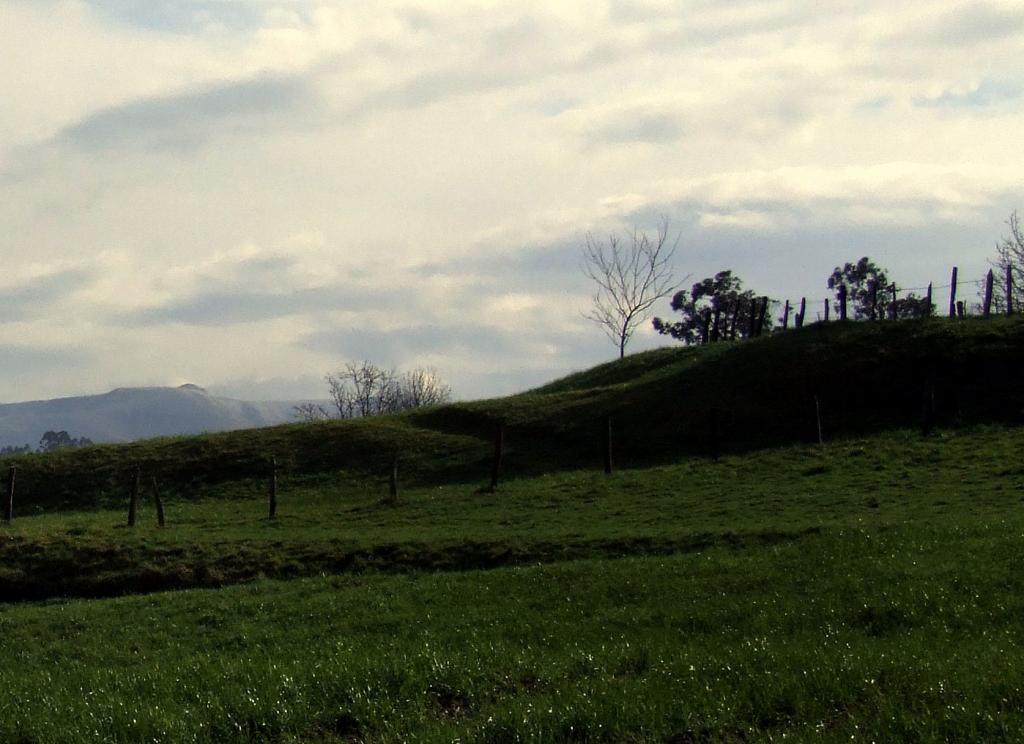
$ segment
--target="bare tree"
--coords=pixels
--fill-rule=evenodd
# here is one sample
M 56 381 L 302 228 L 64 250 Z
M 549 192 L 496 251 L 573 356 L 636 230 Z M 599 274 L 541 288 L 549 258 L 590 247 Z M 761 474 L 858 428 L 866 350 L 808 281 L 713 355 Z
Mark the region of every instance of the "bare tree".
M 443 382 L 435 370 L 430 368 L 418 368 L 402 375 L 399 381 L 399 390 L 402 410 L 425 406 L 442 404 L 448 402 L 451 397 L 451 387 Z
M 609 235 L 606 241 L 599 241 L 591 234 L 587 234 L 583 257 L 582 272 L 598 286 L 593 296 L 592 308 L 583 316 L 599 325 L 618 348 L 620 359 L 624 356 L 626 346 L 638 326 L 648 318 L 653 304 L 658 300 L 671 294 L 675 287 L 671 263 L 678 245 L 678 237 L 670 244 L 668 240 L 669 222 L 663 218 L 653 238 L 634 229 L 625 244 L 615 235 Z
M 1015 210 L 1006 222 L 1010 232 L 996 244 L 996 257 L 992 264 L 999 274 L 995 279 L 993 297 L 996 308 L 1002 311 L 1006 308 L 1005 276 L 1008 270 L 1012 278 L 1012 303 L 1015 310 L 1024 307 L 1024 261 L 1024 225 L 1023 227 Z
M 434 370 L 426 368 L 418 368 L 399 376 L 395 370 L 381 368 L 368 361 L 347 364 L 341 371 L 325 376 L 331 398 L 339 418 L 351 418 L 371 416 L 397 412 L 427 405 L 436 405 L 450 400 L 451 388 L 443 382 Z M 323 409 L 318 406 L 319 411 L 312 410 L 312 416 L 304 416 L 305 420 L 317 420 Z M 297 413 L 310 413 L 296 406 Z
M 300 421 L 310 422 L 326 420 L 330 418 L 329 412 L 320 404 L 313 402 L 304 402 L 293 406 L 293 418 Z
M 395 370 L 385 370 L 368 361 L 357 362 L 351 362 L 346 364 L 344 369 L 335 374 L 328 374 L 325 379 L 328 385 L 331 398 L 340 418 L 366 417 L 394 411 L 394 403 L 397 398 Z

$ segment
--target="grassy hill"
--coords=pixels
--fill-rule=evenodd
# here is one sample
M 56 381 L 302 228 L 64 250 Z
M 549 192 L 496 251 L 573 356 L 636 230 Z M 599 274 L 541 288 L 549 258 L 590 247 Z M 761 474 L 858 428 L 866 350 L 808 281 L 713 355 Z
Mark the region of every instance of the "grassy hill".
M 617 461 L 626 466 L 650 465 L 708 452 L 713 416 L 725 453 L 795 442 L 816 442 L 818 410 L 825 438 L 856 436 L 889 428 L 920 426 L 925 396 L 932 397 L 939 427 L 991 422 L 1017 423 L 1024 417 L 1024 386 L 1019 385 L 1019 371 L 1024 368 L 1024 325 L 1019 318 L 970 319 L 954 322 L 939 318 L 927 322 L 815 324 L 800 330 L 735 344 L 664 349 L 631 356 L 508 398 L 465 403 L 375 419 L 298 424 L 211 435 L 161 439 L 0 460 L 18 466 L 19 509 L 31 513 L 54 509 L 110 507 L 125 502 L 130 475 L 137 466 L 173 494 L 211 494 L 210 486 L 264 477 L 274 456 L 283 472 L 298 477 L 342 471 L 367 477 L 382 477 L 398 452 L 407 483 L 438 484 L 486 480 L 496 422 L 506 422 L 506 473 L 522 476 L 600 464 L 606 417 L 612 416 Z
M 588 370 L 525 394 L 370 420 L 322 423 L 103 447 L 19 459 L 17 518 L 0 531 L 0 688 L 0 742 L 399 742 L 515 742 L 966 741 L 1016 741 L 1024 727 L 1024 558 L 1024 478 L 1019 371 L 1024 324 L 1013 318 L 984 321 L 830 325 L 729 346 L 660 350 Z M 152 504 L 143 502 L 138 528 L 125 528 L 126 474 L 138 464 L 164 484 L 169 526 L 155 527 Z M 498 491 L 486 491 L 494 426 L 505 420 L 509 450 Z M 266 461 L 273 455 L 282 465 L 277 519 L 266 517 Z M 395 451 L 401 452 L 402 489 L 398 505 L 383 504 L 388 469 Z M 602 436 L 612 415 L 618 468 L 610 477 L 602 472 Z M 924 392 L 934 393 L 940 428 L 925 438 L 919 430 Z M 709 458 L 710 411 L 717 410 L 723 456 Z M 816 444 L 815 395 L 822 413 L 826 444 Z

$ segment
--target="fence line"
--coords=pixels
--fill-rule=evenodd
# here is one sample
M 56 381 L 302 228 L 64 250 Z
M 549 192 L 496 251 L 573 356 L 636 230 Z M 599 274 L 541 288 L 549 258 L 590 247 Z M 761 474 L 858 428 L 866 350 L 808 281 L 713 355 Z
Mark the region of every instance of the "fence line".
M 941 316 L 962 317 L 969 315 L 989 316 L 996 299 L 996 286 L 1000 294 L 1003 313 L 1009 315 L 1013 313 L 1013 280 L 1011 272 L 1007 271 L 1002 281 L 997 281 L 991 269 L 983 279 L 958 279 L 958 267 L 953 267 L 949 282 L 944 284 L 931 283 L 925 286 L 913 287 L 900 287 L 895 281 L 869 288 L 873 298 L 871 315 L 863 320 L 891 320 Z M 754 302 L 779 307 L 783 313 L 777 318 L 781 325 L 770 324 L 769 329 L 787 329 L 792 316 L 795 329 L 807 324 L 806 307 L 818 305 L 819 310 L 815 311 L 818 322 L 829 322 L 834 319 L 847 320 L 850 297 L 847 285 L 838 284 L 834 294 L 821 297 L 804 296 L 775 298 L 755 297 Z M 898 303 L 912 300 L 928 306 L 924 313 L 917 311 L 908 315 L 905 308 L 901 314 Z M 936 297 L 934 293 L 941 290 L 949 290 L 948 313 L 939 312 L 941 298 Z M 978 290 L 981 297 L 963 295 L 964 299 L 958 299 L 960 288 Z M 748 336 L 759 336 L 761 332 L 753 332 L 754 323 Z M 857 307 L 852 316 L 857 317 Z M 793 312 L 799 306 L 801 311 Z M 916 296 L 917 292 L 927 292 Z

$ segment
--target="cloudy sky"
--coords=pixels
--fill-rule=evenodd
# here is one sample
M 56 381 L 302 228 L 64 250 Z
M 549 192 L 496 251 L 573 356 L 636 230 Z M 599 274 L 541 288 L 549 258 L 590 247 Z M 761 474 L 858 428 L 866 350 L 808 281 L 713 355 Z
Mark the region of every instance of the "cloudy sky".
M 615 356 L 615 348 L 581 316 L 591 292 L 578 266 L 585 236 L 651 229 L 665 217 L 678 237 L 677 274 L 691 281 L 730 267 L 751 287 L 777 298 L 824 297 L 824 280 L 836 264 L 870 254 L 906 287 L 945 282 L 954 262 L 968 278 L 980 277 L 1012 209 L 1024 209 L 1024 6 L 1021 0 L 894 2 L 890 0 L 643 0 L 419 2 L 290 0 L 0 0 L 0 359 L 0 402 L 105 391 L 115 386 L 194 383 L 241 398 L 323 395 L 322 375 L 349 360 L 369 358 L 383 365 L 436 367 L 463 398 L 510 392 Z M 635 350 L 664 343 L 647 329 L 633 341 Z

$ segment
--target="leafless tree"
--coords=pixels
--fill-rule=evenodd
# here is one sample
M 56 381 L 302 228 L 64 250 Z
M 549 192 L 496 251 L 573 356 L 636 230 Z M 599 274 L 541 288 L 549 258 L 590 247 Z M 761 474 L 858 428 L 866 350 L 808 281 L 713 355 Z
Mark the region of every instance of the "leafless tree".
M 1023 227 L 1015 210 L 1006 221 L 1010 234 L 1003 237 L 996 245 L 996 257 L 992 264 L 998 273 L 995 280 L 993 296 L 996 308 L 1004 311 L 1006 306 L 1005 277 L 1008 269 L 1012 275 L 1012 297 L 1014 309 L 1018 310 L 1024 307 L 1024 261 L 1024 225 Z
M 402 375 L 399 381 L 399 390 L 402 410 L 425 406 L 436 405 L 448 402 L 451 397 L 451 387 L 443 382 L 435 370 L 430 368 L 418 368 Z
M 638 326 L 648 318 L 652 307 L 656 301 L 671 294 L 676 287 L 671 262 L 678 246 L 678 237 L 669 243 L 669 221 L 663 218 L 653 238 L 635 229 L 623 243 L 617 235 L 609 235 L 606 241 L 600 241 L 588 233 L 583 254 L 582 272 L 597 285 L 590 310 L 584 313 L 584 317 L 598 324 L 619 350 L 620 359 L 624 356 L 626 346 Z
M 368 360 L 356 363 L 348 363 L 339 372 L 325 376 L 331 398 L 339 418 L 352 418 L 378 415 L 397 412 L 423 406 L 440 404 L 450 400 L 451 390 L 432 369 L 418 368 L 399 376 L 395 370 L 380 368 Z
M 395 371 L 381 368 L 368 361 L 346 363 L 344 369 L 337 373 L 327 375 L 325 379 L 328 385 L 330 395 L 340 418 L 351 418 L 377 415 L 394 411 L 397 407 L 397 381 Z
M 293 406 L 293 417 L 298 420 L 307 422 L 320 421 L 331 418 L 329 412 L 321 405 L 314 402 L 304 402 Z

